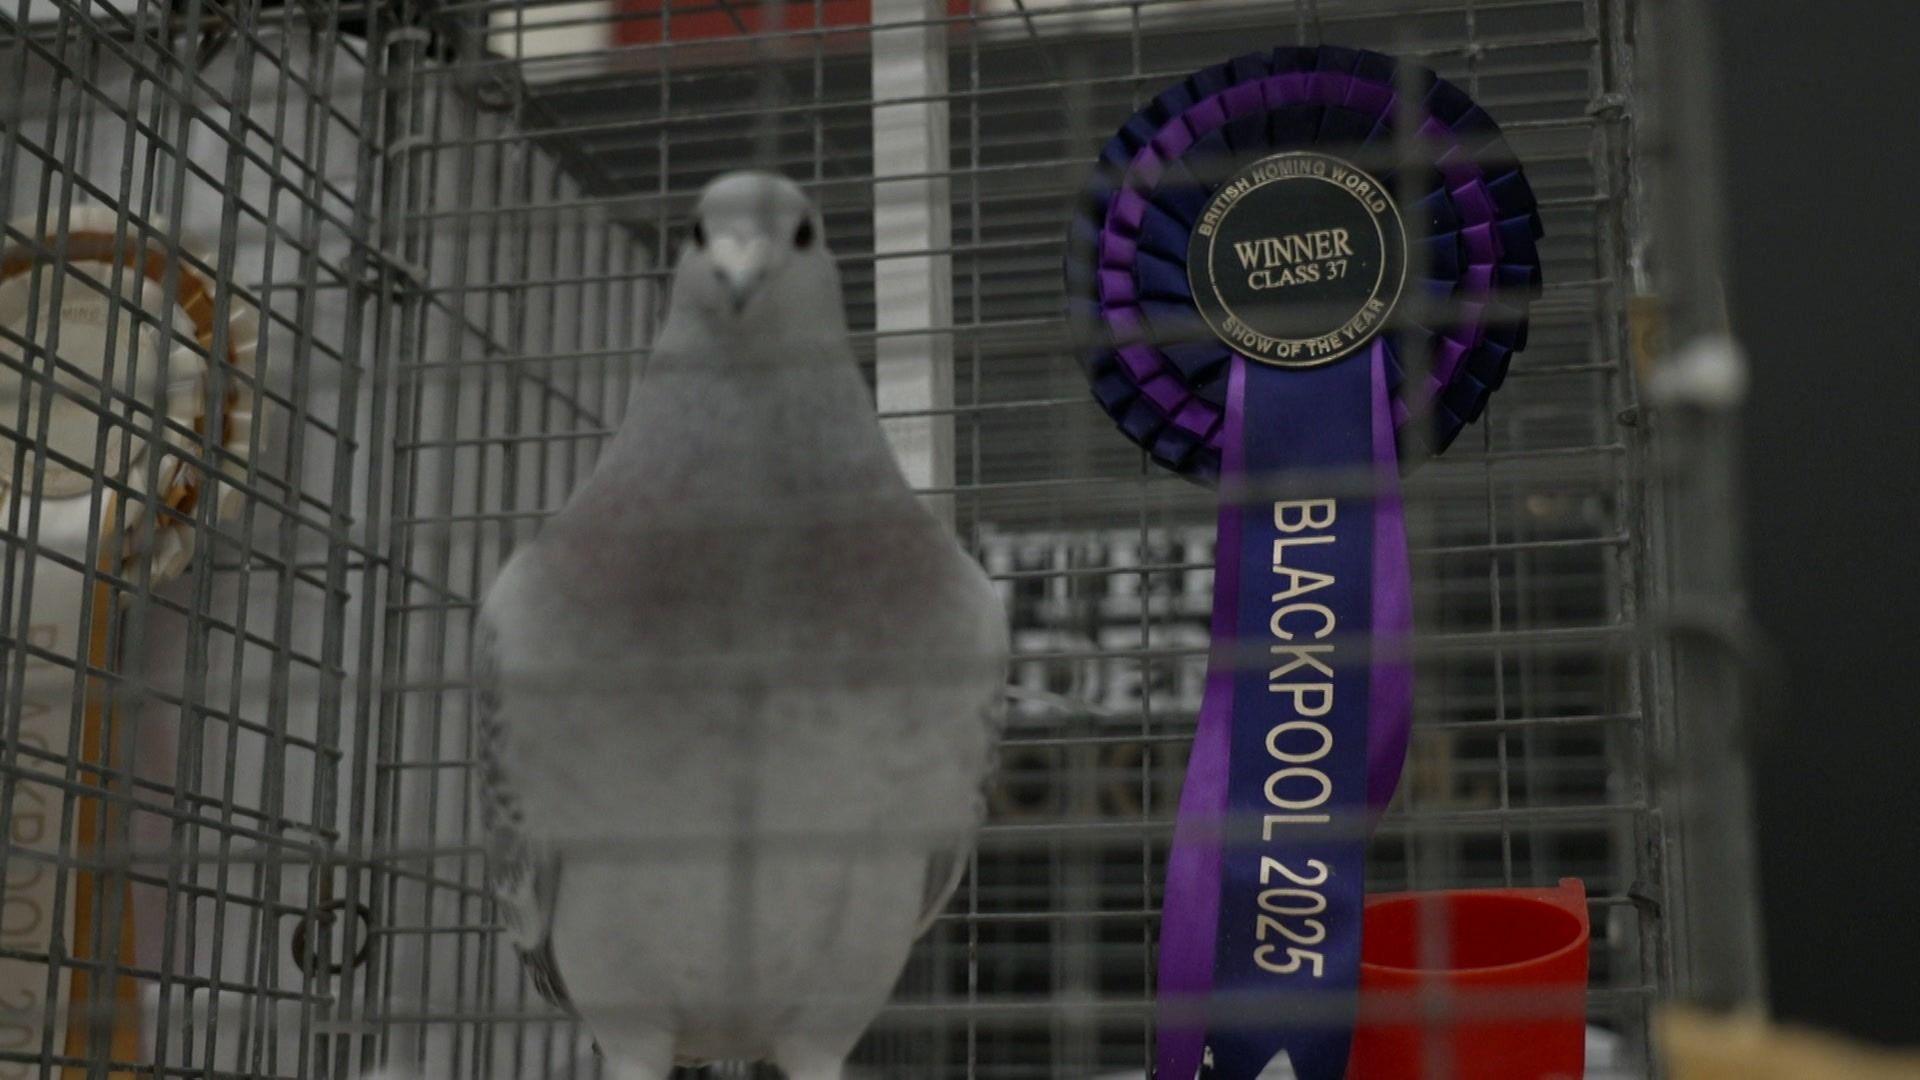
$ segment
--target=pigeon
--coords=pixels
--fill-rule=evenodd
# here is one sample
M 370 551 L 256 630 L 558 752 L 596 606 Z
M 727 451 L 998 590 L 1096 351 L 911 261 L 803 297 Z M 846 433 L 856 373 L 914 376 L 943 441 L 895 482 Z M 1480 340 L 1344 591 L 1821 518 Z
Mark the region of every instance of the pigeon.
M 741 171 L 708 184 L 674 271 L 667 317 L 620 425 L 587 480 L 502 569 L 482 604 L 473 643 L 489 876 L 506 931 L 539 993 L 584 1021 L 613 1080 L 659 1080 L 678 1064 L 769 1060 L 794 1080 L 840 1080 L 850 1051 L 888 1000 L 913 944 L 943 909 L 969 864 L 1004 716 L 1009 639 L 1004 606 L 989 579 L 908 485 L 886 441 L 849 343 L 840 286 L 820 215 L 794 183 L 772 174 Z

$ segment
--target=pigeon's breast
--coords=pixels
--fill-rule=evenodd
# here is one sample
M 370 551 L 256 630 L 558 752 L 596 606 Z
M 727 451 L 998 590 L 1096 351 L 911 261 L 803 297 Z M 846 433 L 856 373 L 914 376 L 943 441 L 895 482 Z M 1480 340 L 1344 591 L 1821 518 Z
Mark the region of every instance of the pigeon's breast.
M 702 1057 L 751 1053 L 810 1001 L 846 997 L 853 1031 L 885 1000 L 921 917 L 931 854 L 961 846 L 972 829 L 994 734 L 985 717 L 1002 679 L 1005 622 L 987 579 L 925 515 L 884 514 L 861 521 L 825 513 L 808 520 L 699 521 L 629 531 L 615 539 L 550 529 L 502 586 L 531 617 L 501 628 L 502 708 L 528 828 L 558 839 L 567 854 L 554 947 L 576 1001 L 589 1014 L 642 1002 L 664 1003 Z
M 540 564 L 538 590 L 561 612 L 593 611 L 595 619 L 560 619 L 570 651 L 614 662 L 634 659 L 730 674 L 743 684 L 789 681 L 843 666 L 848 679 L 917 681 L 931 662 L 951 667 L 995 650 L 994 632 L 1005 626 L 999 603 L 978 568 L 911 498 L 905 506 L 871 505 L 850 497 L 847 505 L 705 515 L 689 512 L 666 514 L 611 536 L 555 530 L 550 551 Z

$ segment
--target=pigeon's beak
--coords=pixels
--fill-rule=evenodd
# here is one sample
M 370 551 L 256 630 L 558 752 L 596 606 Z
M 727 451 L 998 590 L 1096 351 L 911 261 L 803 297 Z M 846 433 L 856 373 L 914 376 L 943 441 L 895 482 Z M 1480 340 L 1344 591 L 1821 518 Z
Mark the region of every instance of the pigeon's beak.
M 708 249 L 708 256 L 728 293 L 735 313 L 741 312 L 757 287 L 764 273 L 770 244 L 762 237 L 722 234 L 713 238 Z

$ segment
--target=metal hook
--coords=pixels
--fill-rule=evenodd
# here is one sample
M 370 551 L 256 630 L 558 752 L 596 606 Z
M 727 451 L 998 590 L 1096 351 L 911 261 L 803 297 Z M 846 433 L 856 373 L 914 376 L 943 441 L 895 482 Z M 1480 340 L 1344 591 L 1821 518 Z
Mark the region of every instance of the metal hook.
M 364 965 L 370 955 L 373 914 L 369 905 L 359 902 L 350 902 L 342 899 L 325 902 L 312 915 L 302 918 L 291 937 L 290 946 L 296 967 L 309 977 L 314 977 L 322 970 L 331 975 L 340 975 Z M 366 931 L 361 937 L 360 945 L 348 962 L 342 964 L 331 960 L 331 930 L 336 920 L 336 913 L 350 909 Z M 317 947 L 309 953 L 309 925 L 317 927 Z

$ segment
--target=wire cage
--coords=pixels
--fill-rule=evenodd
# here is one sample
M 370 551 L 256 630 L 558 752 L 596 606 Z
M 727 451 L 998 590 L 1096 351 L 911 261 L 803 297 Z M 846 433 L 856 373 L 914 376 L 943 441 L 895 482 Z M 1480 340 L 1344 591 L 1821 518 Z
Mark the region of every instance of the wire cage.
M 1653 170 L 1689 168 L 1698 109 L 1653 107 L 1691 88 L 1647 76 L 1638 43 L 1653 29 L 1682 53 L 1692 5 L 1649 13 L 1630 0 L 571 0 L 409 0 L 248 5 L 224 0 L 15 0 L 0 10 L 0 332 L 5 560 L 0 602 L 0 802 L 9 825 L 0 844 L 0 1076 L 353 1077 L 384 1061 L 460 1078 L 597 1075 L 585 1034 L 535 996 L 496 925 L 479 834 L 468 653 L 476 607 L 499 564 L 590 471 L 646 366 L 671 261 L 702 183 L 749 162 L 799 179 L 825 213 L 859 356 L 907 472 L 998 584 L 1014 631 L 1011 717 L 973 866 L 855 1059 L 875 1076 L 1143 1076 L 1151 1069 L 1160 879 L 1207 659 L 1214 495 L 1161 470 L 1111 430 L 1071 358 L 1059 277 L 1066 213 L 1100 140 L 1169 80 L 1252 48 L 1339 41 L 1430 65 L 1498 116 L 1542 199 L 1546 280 L 1530 347 L 1477 427 L 1407 479 L 1420 689 L 1409 774 L 1368 855 L 1374 889 L 1586 884 L 1592 931 L 1589 1075 L 1653 1076 L 1652 1010 L 1704 982 L 1750 997 L 1754 956 L 1737 910 L 1748 872 L 1731 810 L 1710 853 L 1689 848 L 1676 750 L 1738 710 L 1662 621 L 1681 571 L 1709 607 L 1727 596 L 1728 520 L 1667 509 L 1726 470 L 1725 442 L 1662 457 L 1641 397 L 1664 326 L 1711 324 L 1702 290 L 1665 290 L 1712 240 L 1706 221 L 1648 197 Z M 1689 931 L 1733 926 L 1702 966 Z M 1679 527 L 1700 529 L 1691 559 L 1669 555 Z

